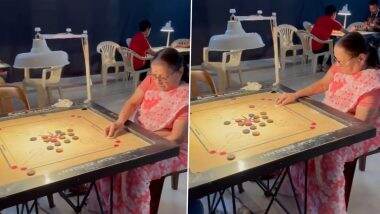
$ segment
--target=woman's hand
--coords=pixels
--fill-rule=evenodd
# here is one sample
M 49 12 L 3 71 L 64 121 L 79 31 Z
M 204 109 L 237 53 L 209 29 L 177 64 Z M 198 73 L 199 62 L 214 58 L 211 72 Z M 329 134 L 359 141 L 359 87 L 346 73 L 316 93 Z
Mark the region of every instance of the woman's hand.
M 118 132 L 121 131 L 124 126 L 124 124 L 120 122 L 116 121 L 117 122 L 113 122 L 105 128 L 105 135 L 110 138 L 111 138 L 115 137 Z
M 279 105 L 284 105 L 296 102 L 299 97 L 296 93 L 284 93 L 277 99 L 276 103 Z

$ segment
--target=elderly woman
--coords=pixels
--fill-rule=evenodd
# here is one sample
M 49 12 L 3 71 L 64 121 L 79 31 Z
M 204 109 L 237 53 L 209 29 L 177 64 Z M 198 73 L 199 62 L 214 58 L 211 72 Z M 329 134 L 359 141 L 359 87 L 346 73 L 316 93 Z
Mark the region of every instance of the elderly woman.
M 347 147 L 342 148 L 315 158 L 309 161 L 308 168 L 310 174 L 308 182 L 308 189 L 307 193 L 308 201 L 307 207 L 309 213 L 337 213 L 342 214 L 346 212 L 344 167 L 345 163 L 354 161 L 359 157 L 375 149 L 380 147 L 380 74 L 378 57 L 375 48 L 367 45 L 364 39 L 358 32 L 348 34 L 338 41 L 334 49 L 336 62 L 322 79 L 311 85 L 294 93 L 287 93 L 282 95 L 278 100 L 278 104 L 284 105 L 294 102 L 300 97 L 309 96 L 325 92 L 324 103 L 336 109 L 353 115 L 357 118 L 373 125 L 378 128 L 376 137 Z M 291 172 L 297 191 L 302 194 L 304 184 L 303 180 L 304 164 L 297 164 L 291 168 Z
M 171 48 L 167 48 L 157 53 L 154 58 L 151 65 L 151 70 L 148 75 L 139 86 L 134 93 L 125 103 L 120 113 L 117 121 L 112 123 L 106 128 L 105 133 L 108 137 L 113 137 L 123 128 L 126 121 L 131 118 L 146 129 L 150 130 L 172 142 L 180 145 L 181 150 L 179 156 L 134 169 L 130 171 L 121 173 L 115 177 L 114 192 L 114 202 L 113 207 L 114 213 L 150 213 L 150 192 L 149 188 L 150 182 L 175 171 L 179 171 L 187 168 L 187 141 L 188 119 L 189 85 L 184 81 L 188 78 L 188 73 L 183 63 L 183 59 L 175 49 Z M 97 182 L 102 200 L 107 212 L 110 206 L 109 201 L 110 190 L 108 178 L 104 178 Z M 91 193 L 89 209 L 98 210 L 95 193 Z

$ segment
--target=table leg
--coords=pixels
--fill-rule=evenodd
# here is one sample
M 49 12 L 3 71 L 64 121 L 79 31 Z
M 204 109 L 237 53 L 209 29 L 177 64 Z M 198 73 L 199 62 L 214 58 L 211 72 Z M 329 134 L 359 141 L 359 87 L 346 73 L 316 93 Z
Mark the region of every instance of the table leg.
M 235 193 L 235 188 L 234 187 L 236 186 L 232 186 L 231 189 L 232 198 L 233 208 L 233 214 L 236 214 L 236 208 Z

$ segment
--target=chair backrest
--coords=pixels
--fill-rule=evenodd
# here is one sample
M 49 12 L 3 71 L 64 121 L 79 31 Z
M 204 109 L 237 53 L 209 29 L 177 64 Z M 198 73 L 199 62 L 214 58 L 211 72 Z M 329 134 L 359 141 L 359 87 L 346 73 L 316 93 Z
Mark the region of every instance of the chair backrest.
M 190 39 L 176 39 L 178 40 L 174 40 L 171 44 L 171 47 L 175 48 L 176 47 L 186 48 L 190 47 Z
M 26 110 L 30 110 L 30 106 L 26 96 L 22 88 L 21 88 L 17 86 L 3 85 L 4 86 L 0 86 L 0 113 L 4 114 L 7 113 L 14 112 L 13 99 L 17 99 L 21 101 L 23 103 L 25 111 Z
M 62 70 L 64 68 L 60 67 L 50 67 L 52 68 L 47 68 L 43 69 L 43 74 L 45 71 L 46 75 L 48 73 L 50 73 L 50 75 L 48 79 L 46 78 L 45 80 L 49 83 L 57 83 L 59 82 L 61 78 Z M 44 77 L 44 74 L 43 75 Z
M 280 45 L 285 47 L 288 46 L 293 45 L 293 38 L 294 34 L 298 29 L 295 27 L 291 25 L 285 24 L 281 24 L 283 25 L 278 25 L 276 31 L 277 29 L 277 36 L 279 37 L 280 41 Z
M 133 58 L 135 57 L 139 57 L 139 55 L 132 50 L 126 47 L 119 46 L 117 50 L 121 54 L 123 61 L 125 70 L 130 72 L 134 72 L 135 71 L 133 63 Z
M 209 73 L 207 71 L 201 70 L 191 70 L 191 97 L 195 97 L 199 96 L 199 92 L 198 87 L 196 83 L 198 82 L 202 82 L 206 84 L 209 88 L 213 94 L 217 94 L 217 90 L 213 80 Z
M 115 55 L 116 49 L 120 46 L 116 43 L 111 41 L 102 41 L 104 42 L 100 42 L 97 46 L 97 52 L 101 54 L 102 62 L 103 63 L 111 62 L 115 62 Z
M 237 51 L 230 51 L 223 53 L 227 55 L 226 61 L 224 62 L 223 60 L 223 62 L 227 68 L 230 67 L 235 67 L 240 66 L 241 62 L 242 51 L 241 50 Z
M 203 50 L 203 62 L 207 64 L 207 63 L 211 62 L 209 60 L 209 52 L 223 52 L 222 57 L 223 55 L 222 60 L 220 63 L 226 68 L 231 67 L 235 67 L 240 66 L 242 53 L 242 50 L 224 51 L 215 50 L 211 50 L 207 47 L 204 47 Z
M 308 22 L 309 21 L 304 21 L 303 24 L 304 29 L 308 32 L 311 32 L 312 26 L 313 26 L 312 23 Z
M 297 30 L 296 33 L 300 39 L 302 44 L 304 53 L 312 53 L 312 45 L 313 35 L 306 31 L 302 30 Z
M 353 22 L 355 23 L 351 23 L 347 28 L 348 31 L 356 30 L 354 28 L 358 29 L 359 30 L 363 28 L 364 24 L 363 22 Z

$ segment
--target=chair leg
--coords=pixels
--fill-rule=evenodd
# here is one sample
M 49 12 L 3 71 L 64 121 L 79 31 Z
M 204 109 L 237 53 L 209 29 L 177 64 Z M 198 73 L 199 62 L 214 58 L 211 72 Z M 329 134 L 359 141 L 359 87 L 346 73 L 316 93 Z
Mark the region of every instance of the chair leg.
M 171 185 L 173 190 L 178 190 L 179 176 L 179 172 L 173 172 L 171 176 Z
M 327 63 L 328 58 L 329 60 L 329 54 L 326 54 L 322 56 L 324 57 L 323 60 L 322 67 L 324 67 Z
M 59 86 L 58 88 L 59 98 L 62 99 L 63 97 L 62 88 Z
M 242 70 L 240 69 L 239 68 L 238 73 L 239 77 L 241 86 L 243 86 L 242 74 Z
M 311 68 L 313 73 L 316 73 L 317 71 L 317 67 L 318 57 L 317 56 L 313 56 L 312 61 L 312 67 Z
M 219 92 L 223 93 L 224 91 L 225 93 L 227 80 L 227 75 L 226 71 L 222 70 L 223 69 L 219 69 L 217 70 L 218 74 L 218 88 Z
M 133 90 L 136 90 L 137 86 L 138 86 L 140 74 L 136 72 L 137 73 L 133 74 L 133 78 L 132 76 L 133 80 Z
M 227 88 L 230 88 L 231 86 L 230 80 L 232 78 L 230 77 L 231 73 L 226 71 L 226 76 Z
M 162 177 L 162 178 L 155 180 L 151 181 L 149 186 L 151 199 L 150 204 L 150 214 L 157 214 L 158 212 L 160 201 L 162 191 L 164 183 L 165 177 Z
M 54 208 L 55 207 L 53 195 L 51 194 L 47 195 L 47 197 L 48 203 L 50 208 Z
M 293 64 L 297 63 L 296 62 L 297 53 L 297 49 L 293 49 Z
M 118 80 L 119 80 L 120 76 L 119 75 L 119 67 L 118 66 L 114 66 L 115 74 L 115 79 Z
M 47 90 L 40 86 L 38 86 L 36 87 L 37 95 L 37 99 L 38 107 L 41 108 L 47 106 L 48 96 Z
M 366 165 L 366 156 L 363 156 L 359 158 L 359 170 L 361 171 L 365 171 Z
M 52 102 L 51 101 L 53 97 L 52 95 L 51 88 L 47 88 L 45 89 L 47 93 L 47 98 L 48 104 L 49 106 Z
M 103 86 L 106 86 L 107 84 L 108 67 L 104 66 L 102 66 L 101 74 L 102 78 L 102 82 Z
M 285 63 L 286 65 L 285 61 L 286 55 L 286 50 L 281 50 L 281 70 L 285 70 Z

